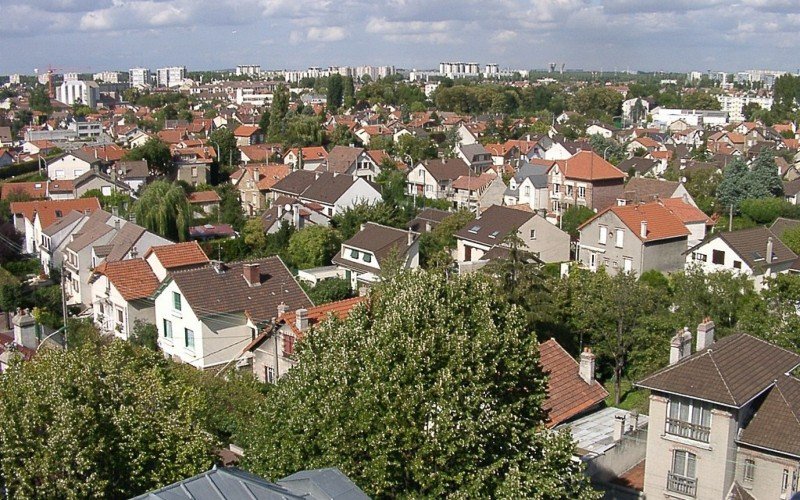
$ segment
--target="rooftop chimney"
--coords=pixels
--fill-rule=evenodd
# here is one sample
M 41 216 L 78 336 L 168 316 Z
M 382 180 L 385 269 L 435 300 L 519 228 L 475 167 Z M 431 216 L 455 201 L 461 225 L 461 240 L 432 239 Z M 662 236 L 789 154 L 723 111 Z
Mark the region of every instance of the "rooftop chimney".
M 691 334 L 688 329 L 689 328 L 685 326 L 683 330 L 679 330 L 671 340 L 670 347 L 670 359 L 669 364 L 671 365 L 676 363 L 691 353 Z
M 714 342 L 715 324 L 710 318 L 706 317 L 698 326 L 697 328 L 696 351 L 700 351 L 704 350 Z
M 595 379 L 595 360 L 596 356 L 592 353 L 590 347 L 585 347 L 580 356 L 579 369 L 579 376 L 588 384 L 592 384 Z
M 408 246 L 410 246 L 413 244 L 414 238 L 414 233 L 411 228 L 409 228 L 407 234 Z
M 296 322 L 295 326 L 299 331 L 303 332 L 307 330 L 309 322 L 308 323 L 307 309 L 301 308 L 302 309 L 297 309 L 295 313 L 296 317 Z
M 243 265 L 243 276 L 247 282 L 250 287 L 260 286 L 261 282 L 260 277 L 260 264 L 256 263 L 249 263 Z
M 772 236 L 769 236 L 767 242 L 766 255 L 765 259 L 767 264 L 771 264 L 772 263 L 773 251 L 773 240 Z
M 360 231 L 364 231 L 366 227 L 365 223 L 362 223 L 360 226 Z
M 114 225 L 116 230 L 119 231 L 120 229 L 120 220 L 119 218 L 115 218 Z
M 225 269 L 223 262 L 219 260 L 210 260 L 210 263 L 214 270 L 219 274 L 224 273 Z
M 614 417 L 615 418 L 613 429 L 613 439 L 615 443 L 621 441 L 624 434 L 625 424 L 626 418 L 624 414 L 619 414 Z
M 281 302 L 278 306 L 278 318 L 282 318 L 288 311 L 288 306 L 283 302 Z
M 640 224 L 640 235 L 642 239 L 646 239 L 647 237 L 647 230 L 648 224 L 646 220 L 642 220 Z
M 18 309 L 16 314 L 12 319 L 14 339 L 15 343 L 26 348 L 35 349 L 38 347 L 38 339 L 36 333 L 36 321 L 30 313 L 28 309 L 22 310 Z

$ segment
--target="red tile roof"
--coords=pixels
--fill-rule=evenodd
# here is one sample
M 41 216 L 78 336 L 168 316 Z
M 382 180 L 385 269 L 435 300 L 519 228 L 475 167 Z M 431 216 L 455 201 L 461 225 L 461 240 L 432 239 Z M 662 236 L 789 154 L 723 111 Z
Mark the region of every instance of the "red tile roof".
M 38 212 L 42 229 L 46 228 L 73 210 L 90 214 L 101 208 L 97 198 L 87 198 L 64 200 L 47 200 L 20 202 L 15 202 L 11 203 L 10 208 L 12 214 L 21 214 L 32 222 L 35 216 Z
M 548 426 L 553 427 L 600 403 L 607 397 L 608 393 L 599 382 L 595 381 L 588 385 L 579 375 L 579 364 L 553 338 L 539 345 L 540 357 L 540 363 L 545 372 L 549 374 L 547 398 L 542 407 L 548 411 Z
M 484 188 L 497 178 L 497 176 L 489 173 L 484 173 L 478 176 L 470 175 L 463 175 L 459 177 L 453 182 L 452 187 L 453 189 L 466 190 L 480 190 Z
M 209 262 L 208 258 L 197 241 L 178 243 L 151 247 L 145 254 L 145 259 L 154 253 L 163 267 L 168 270 L 190 266 L 204 264 Z
M 215 191 L 211 190 L 203 191 L 194 192 L 189 195 L 189 203 L 195 204 L 210 203 L 217 203 L 221 201 L 220 197 Z
M 104 262 L 97 267 L 94 272 L 98 274 L 105 275 L 127 302 L 128 301 L 150 297 L 160 283 L 150 267 L 143 258 L 109 262 Z
M 652 203 L 610 207 L 594 216 L 578 228 L 582 229 L 599 217 L 610 211 L 618 217 L 639 239 L 645 242 L 688 236 L 690 232 L 679 217 L 671 210 L 658 202 Z M 643 220 L 647 223 L 646 237 L 642 238 L 640 231 Z
M 34 182 L 11 182 L 5 183 L 0 186 L 0 199 L 7 199 L 12 193 L 29 196 L 32 199 L 42 199 L 47 197 L 47 181 L 36 181 Z
M 287 165 L 281 164 L 269 164 L 258 168 L 258 173 L 260 177 L 257 183 L 258 190 L 268 190 L 279 181 L 286 177 L 291 172 L 291 168 Z
M 333 302 L 314 307 L 308 308 L 307 316 L 310 327 L 319 323 L 331 315 L 339 319 L 345 319 L 352 309 L 356 305 L 366 300 L 367 296 L 360 296 Z M 289 311 L 281 319 L 292 328 L 294 333 L 297 338 L 302 338 L 303 334 L 296 327 L 296 311 Z
M 559 160 L 556 162 L 566 178 L 585 180 L 625 179 L 625 174 L 610 163 L 592 151 L 579 151 L 569 159 L 565 160 Z
M 250 137 L 259 132 L 259 127 L 254 125 L 241 125 L 234 130 L 234 136 L 241 137 Z
M 323 160 L 328 157 L 328 153 L 324 148 L 320 146 L 321 147 L 308 147 L 302 148 L 303 157 L 304 161 L 314 161 Z M 298 148 L 291 148 L 287 154 L 290 152 L 297 156 L 298 156 Z
M 703 222 L 707 224 L 712 224 L 715 222 L 698 208 L 686 202 L 681 198 L 668 198 L 660 200 L 663 205 L 672 211 L 684 224 L 689 223 Z

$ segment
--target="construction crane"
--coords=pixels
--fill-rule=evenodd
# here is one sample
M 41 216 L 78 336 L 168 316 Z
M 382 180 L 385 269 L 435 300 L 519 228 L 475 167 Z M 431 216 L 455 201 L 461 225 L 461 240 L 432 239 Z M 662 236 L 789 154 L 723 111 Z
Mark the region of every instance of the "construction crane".
M 47 68 L 46 76 L 47 80 L 48 95 L 52 100 L 56 97 L 54 81 L 54 76 L 58 71 L 79 72 L 90 71 L 90 68 L 74 69 L 56 68 L 49 64 Z M 34 68 L 34 72 L 38 74 L 38 70 Z

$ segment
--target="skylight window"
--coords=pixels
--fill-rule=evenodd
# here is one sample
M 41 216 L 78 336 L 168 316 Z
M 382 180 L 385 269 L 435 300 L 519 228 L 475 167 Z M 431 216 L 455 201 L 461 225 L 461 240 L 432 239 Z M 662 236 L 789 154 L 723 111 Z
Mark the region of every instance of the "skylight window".
M 475 234 L 480 230 L 481 226 L 478 225 L 471 227 L 468 231 L 471 233 Z
M 499 235 L 499 231 L 494 231 L 488 236 L 491 238 L 495 238 Z

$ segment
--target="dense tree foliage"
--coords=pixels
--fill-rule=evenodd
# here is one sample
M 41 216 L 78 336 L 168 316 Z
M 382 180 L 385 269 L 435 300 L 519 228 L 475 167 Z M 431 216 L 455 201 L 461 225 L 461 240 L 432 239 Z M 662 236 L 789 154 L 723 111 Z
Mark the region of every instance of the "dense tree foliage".
M 108 345 L 85 344 L 67 351 L 47 350 L 31 361 L 12 365 L 0 379 L 0 413 L 5 424 L 0 430 L 0 461 L 5 492 L 12 497 L 83 498 L 125 498 L 145 492 L 201 472 L 211 465 L 213 439 L 199 426 L 203 395 L 199 390 L 179 384 L 160 354 L 137 349 L 128 342 L 115 341 Z
M 340 241 L 337 234 L 333 229 L 323 226 L 309 226 L 291 235 L 286 253 L 287 258 L 293 266 L 299 269 L 304 269 L 327 265 L 339 249 Z
M 307 286 L 301 282 L 310 299 L 315 305 L 319 305 L 335 301 L 343 300 L 353 296 L 350 281 L 342 278 L 330 278 L 319 282 L 313 286 Z
M 765 150 L 758 155 L 749 168 L 741 158 L 737 158 L 728 165 L 724 171 L 722 180 L 719 184 L 717 191 L 717 197 L 724 207 L 732 206 L 737 210 L 742 201 L 749 198 L 762 198 L 775 196 L 783 194 L 783 186 L 773 152 L 769 150 Z
M 133 206 L 133 213 L 138 224 L 162 236 L 175 241 L 185 241 L 188 236 L 188 229 L 192 221 L 192 211 L 185 192 L 178 184 L 165 181 L 155 181 L 146 187 L 140 197 Z
M 232 166 L 237 164 L 240 160 L 241 153 L 237 145 L 237 141 L 232 130 L 225 128 L 218 128 L 211 133 L 209 141 L 219 152 L 219 158 L 216 158 L 220 165 L 225 165 Z
M 270 478 L 303 468 L 336 465 L 373 497 L 440 497 L 445 496 L 519 498 L 595 498 L 580 465 L 571 459 L 574 449 L 568 434 L 549 432 L 545 427 L 546 415 L 541 406 L 546 396 L 546 377 L 539 365 L 536 338 L 524 328 L 515 308 L 499 298 L 490 280 L 477 274 L 448 280 L 442 274 L 405 272 L 380 287 L 367 306 L 357 306 L 346 321 L 329 321 L 314 331 L 302 342 L 292 376 L 282 379 L 264 403 L 258 421 L 244 432 L 242 442 L 247 444 L 245 468 Z
M 158 138 L 150 138 L 144 145 L 136 147 L 125 153 L 124 160 L 146 160 L 150 170 L 169 177 L 173 177 L 175 170 L 171 153 L 168 145 Z

